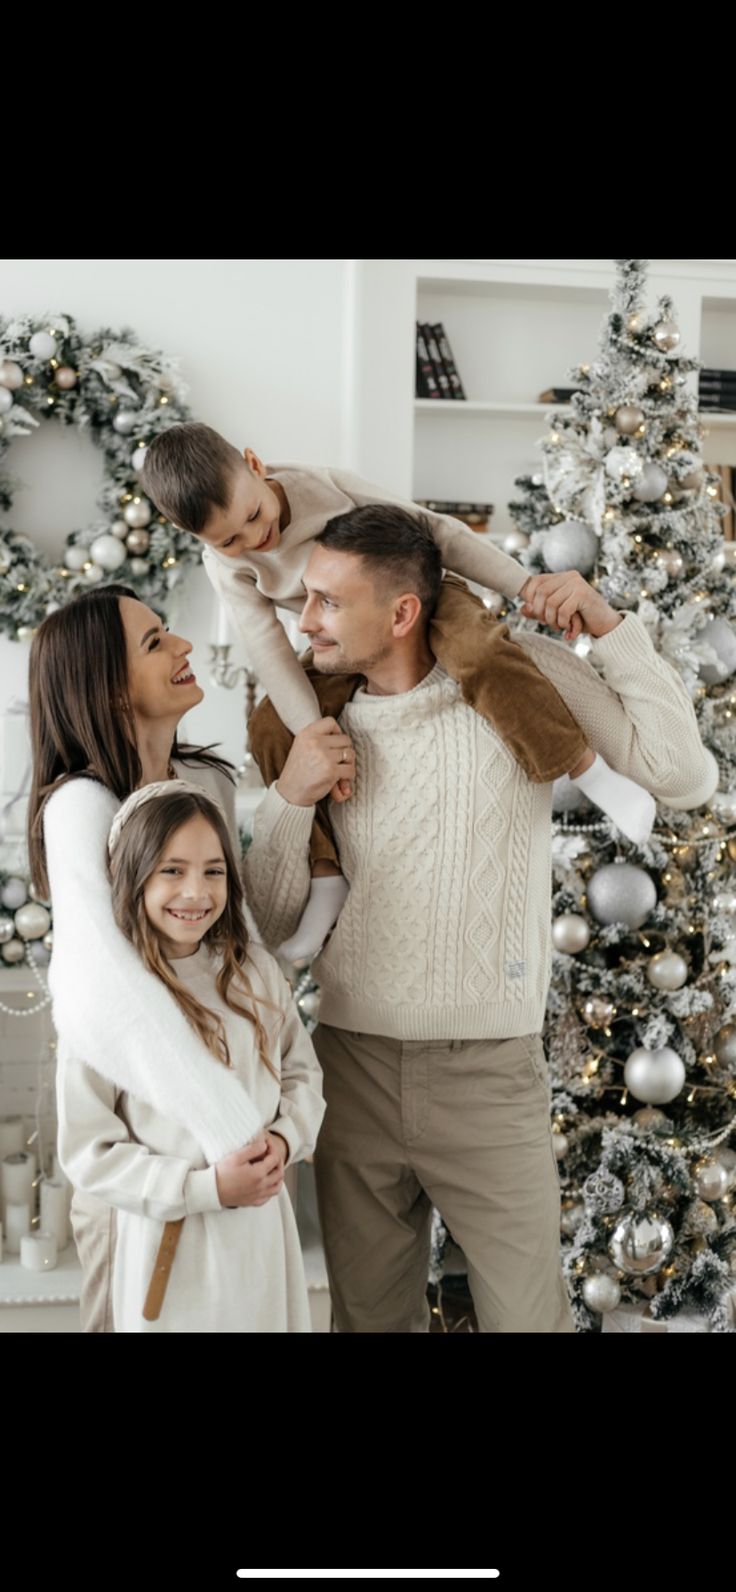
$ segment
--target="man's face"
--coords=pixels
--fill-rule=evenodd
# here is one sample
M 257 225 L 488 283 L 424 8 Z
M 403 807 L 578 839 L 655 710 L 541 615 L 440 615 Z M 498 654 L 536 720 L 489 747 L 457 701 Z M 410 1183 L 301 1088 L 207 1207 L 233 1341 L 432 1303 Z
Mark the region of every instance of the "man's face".
M 324 673 L 359 673 L 369 675 L 371 670 L 389 656 L 394 647 L 393 622 L 395 599 L 385 594 L 361 555 L 331 549 L 318 544 L 313 550 L 304 573 L 303 582 L 307 596 L 299 624 L 300 630 L 308 635 L 313 650 L 315 668 Z
M 269 553 L 277 549 L 280 539 L 280 520 L 281 506 L 275 493 L 265 480 L 265 467 L 248 449 L 251 468 L 245 461 L 235 468 L 231 477 L 231 496 L 226 509 L 213 508 L 200 534 L 202 540 L 223 556 L 235 558 L 252 552 Z

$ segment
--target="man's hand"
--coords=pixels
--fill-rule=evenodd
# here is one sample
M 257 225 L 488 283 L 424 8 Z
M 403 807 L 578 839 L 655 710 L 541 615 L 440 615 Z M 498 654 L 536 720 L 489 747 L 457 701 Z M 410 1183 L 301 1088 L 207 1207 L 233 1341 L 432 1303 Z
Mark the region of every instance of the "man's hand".
M 605 635 L 622 621 L 623 615 L 617 613 L 577 570 L 569 570 L 564 572 L 530 576 L 521 589 L 524 600 L 521 612 L 525 617 L 536 618 L 549 626 L 563 629 L 566 640 L 574 640 L 584 631 L 596 638 Z
M 263 1205 L 278 1193 L 283 1183 L 283 1159 L 276 1147 L 276 1140 L 272 1139 L 272 1148 L 268 1142 L 272 1135 L 263 1132 L 255 1141 L 223 1158 L 216 1166 L 216 1180 L 218 1197 L 223 1208 Z
M 352 793 L 352 785 L 355 775 L 355 756 L 351 741 L 334 718 L 328 717 L 307 726 L 295 736 L 294 742 L 276 786 L 280 795 L 292 805 L 311 806 L 331 791 L 335 800 L 346 800 Z

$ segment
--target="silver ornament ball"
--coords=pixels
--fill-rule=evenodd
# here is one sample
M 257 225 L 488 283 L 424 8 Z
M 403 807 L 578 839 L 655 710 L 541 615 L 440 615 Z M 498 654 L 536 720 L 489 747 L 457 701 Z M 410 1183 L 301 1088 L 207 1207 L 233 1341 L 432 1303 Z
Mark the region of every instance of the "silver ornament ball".
M 529 545 L 529 536 L 523 531 L 515 527 L 507 533 L 503 539 L 503 550 L 512 556 L 525 548 Z
M 616 411 L 614 419 L 615 428 L 620 433 L 626 435 L 633 435 L 644 420 L 644 412 L 636 406 L 628 405 L 622 405 Z
M 707 684 L 718 684 L 731 676 L 736 669 L 736 633 L 730 623 L 724 617 L 716 617 L 706 622 L 699 634 L 699 639 L 713 648 L 722 668 L 710 662 L 701 663 L 699 670 L 700 678 Z
M 89 550 L 78 544 L 72 543 L 65 548 L 63 557 L 65 567 L 75 572 L 81 571 L 84 565 L 89 559 Z
M 128 536 L 130 529 L 126 521 L 119 519 L 112 523 L 110 530 L 111 534 L 120 540 L 124 541 Z
M 139 426 L 139 420 L 136 412 L 125 410 L 120 410 L 115 415 L 112 422 L 113 428 L 121 435 L 128 435 L 134 431 Z
M 688 975 L 688 964 L 682 956 L 672 950 L 665 950 L 652 957 L 648 963 L 646 971 L 648 980 L 654 987 L 664 991 L 674 991 L 682 987 L 686 983 Z
M 590 927 L 585 918 L 578 914 L 566 913 L 558 916 L 554 921 L 552 927 L 552 937 L 554 946 L 558 951 L 572 955 L 584 950 L 588 945 L 590 938 Z
M 145 575 L 149 570 L 150 566 L 147 560 L 135 557 L 130 560 L 130 569 L 132 574 L 139 576 Z
M 542 546 L 542 556 L 547 569 L 551 572 L 559 572 L 573 568 L 585 576 L 594 568 L 599 550 L 599 540 L 594 531 L 582 521 L 565 520 L 549 529 Z
M 680 333 L 675 323 L 669 319 L 658 324 L 653 330 L 653 340 L 661 352 L 670 352 L 677 348 L 680 342 Z
M 607 1313 L 617 1308 L 621 1299 L 621 1291 L 616 1279 L 602 1273 L 592 1276 L 586 1277 L 582 1286 L 582 1297 L 587 1307 L 592 1311 L 598 1313 Z
M 736 1023 L 727 1023 L 716 1033 L 714 1044 L 714 1049 L 718 1062 L 723 1066 L 736 1067 Z
M 0 387 L 0 414 L 8 413 L 13 405 L 13 400 L 12 393 L 5 387 Z
M 624 1068 L 624 1081 L 629 1091 L 634 1098 L 650 1104 L 668 1103 L 680 1093 L 686 1079 L 686 1070 L 681 1058 L 670 1046 L 664 1046 L 655 1050 L 640 1045 L 629 1055 Z
M 609 1245 L 609 1254 L 618 1269 L 630 1275 L 645 1276 L 660 1269 L 670 1255 L 674 1242 L 674 1233 L 670 1222 L 654 1213 L 638 1215 L 632 1212 L 623 1217 L 614 1230 Z
M 657 896 L 654 882 L 645 870 L 633 864 L 623 863 L 612 863 L 599 868 L 590 878 L 587 887 L 587 896 L 589 908 L 596 921 L 605 925 L 620 922 L 631 928 L 637 928 L 644 922 L 656 903 Z
M 569 1141 L 566 1135 L 559 1133 L 552 1133 L 552 1146 L 554 1155 L 556 1160 L 562 1160 L 567 1152 L 569 1145 Z
M 694 1181 L 696 1190 L 700 1199 L 707 1202 L 714 1202 L 722 1199 L 728 1189 L 729 1175 L 727 1170 L 720 1160 L 705 1156 L 694 1168 Z
M 16 910 L 24 904 L 28 898 L 28 889 L 24 879 L 17 877 L 9 877 L 0 891 L 0 901 L 2 905 L 12 911 Z
M 14 936 L 15 932 L 13 918 L 2 916 L 0 919 L 0 945 L 8 943 Z
M 643 467 L 641 474 L 633 493 L 634 498 L 640 502 L 652 502 L 658 500 L 667 488 L 668 478 L 664 470 L 654 462 L 646 462 Z
M 50 928 L 51 920 L 49 912 L 37 902 L 29 902 L 18 910 L 15 914 L 15 926 L 18 933 L 23 940 L 30 940 L 41 939 Z

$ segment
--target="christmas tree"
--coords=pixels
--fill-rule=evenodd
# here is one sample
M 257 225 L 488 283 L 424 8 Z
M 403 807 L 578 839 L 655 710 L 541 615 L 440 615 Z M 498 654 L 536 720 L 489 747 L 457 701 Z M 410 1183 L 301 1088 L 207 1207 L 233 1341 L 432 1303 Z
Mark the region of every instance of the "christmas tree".
M 562 1189 L 564 1265 L 579 1327 L 593 1331 L 622 1303 L 655 1319 L 694 1317 L 712 1330 L 736 1331 L 736 789 L 736 544 L 721 539 L 717 476 L 703 464 L 696 398 L 687 379 L 699 362 L 682 355 L 672 299 L 663 296 L 652 314 L 645 310 L 645 261 L 617 261 L 616 283 L 597 358 L 570 373 L 576 389 L 569 408 L 554 413 L 542 445 L 543 471 L 516 481 L 524 497 L 511 505 L 522 562 L 534 573 L 577 568 L 615 608 L 637 612 L 658 650 L 680 674 L 693 699 L 703 740 L 718 762 L 719 788 L 704 810 L 678 811 L 660 806 L 651 840 L 637 851 L 565 780 L 556 782 L 553 848 L 553 963 L 545 1032 L 552 1085 L 553 1133 Z M 583 635 L 573 646 L 584 656 L 591 644 Z

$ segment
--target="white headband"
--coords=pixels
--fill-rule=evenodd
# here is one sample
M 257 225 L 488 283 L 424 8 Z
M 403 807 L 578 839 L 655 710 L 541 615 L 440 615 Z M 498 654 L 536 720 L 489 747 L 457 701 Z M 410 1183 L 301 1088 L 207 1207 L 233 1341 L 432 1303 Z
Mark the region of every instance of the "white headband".
M 224 819 L 224 812 L 222 806 L 211 794 L 196 783 L 180 779 L 152 783 L 136 789 L 118 809 L 112 820 L 107 843 L 108 855 L 112 854 L 125 824 L 134 812 L 142 805 L 148 801 L 167 794 L 192 793 L 206 797 L 218 810 Z

